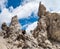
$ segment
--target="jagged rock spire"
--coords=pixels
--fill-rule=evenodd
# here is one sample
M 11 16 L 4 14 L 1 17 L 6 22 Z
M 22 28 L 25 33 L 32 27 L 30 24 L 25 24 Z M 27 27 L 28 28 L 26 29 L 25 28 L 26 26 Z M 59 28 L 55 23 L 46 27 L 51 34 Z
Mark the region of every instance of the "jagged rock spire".
M 41 27 L 40 28 L 42 31 L 42 29 L 47 31 L 49 33 L 47 33 L 49 37 L 58 41 L 60 41 L 60 27 L 57 26 L 60 26 L 59 23 L 60 25 L 60 15 L 57 13 L 51 13 L 45 10 L 47 9 L 45 7 L 42 3 L 41 5 L 41 1 L 39 5 L 38 15 L 40 18 L 38 22 L 38 24 L 37 28 Z M 41 20 L 42 20 L 42 21 L 41 22 Z
M 38 15 L 40 17 L 45 14 L 46 10 L 46 8 L 42 3 L 41 5 L 41 1 L 39 4 Z
M 13 30 L 16 31 L 20 30 L 21 25 L 19 24 L 17 16 L 13 16 L 15 17 L 12 17 L 11 22 L 9 27 Z
M 52 42 L 50 42 L 50 40 L 48 38 L 49 35 L 52 35 L 50 37 L 58 41 L 60 41 L 60 15 L 57 14 L 57 13 L 50 13 L 46 11 L 46 10 L 45 8 L 44 5 L 42 6 L 42 4 L 40 3 L 40 10 L 38 14 L 39 14 L 40 19 L 39 19 L 37 28 L 34 30 L 33 34 L 29 35 L 27 35 L 25 30 L 21 32 L 21 31 L 19 31 L 20 30 L 20 26 L 18 21 L 17 16 L 14 16 L 14 17 L 13 16 L 9 27 L 7 27 L 6 23 L 4 23 L 2 24 L 2 30 L 6 31 L 5 34 L 1 36 L 0 37 L 2 37 L 2 38 L 0 38 L 0 49 L 60 49 L 60 44 L 54 43 L 52 44 L 52 42 L 55 42 L 51 40 Z M 7 38 L 4 38 L 2 36 L 5 36 L 6 37 L 7 36 Z M 49 22 L 49 25 L 47 25 L 47 22 Z M 47 33 L 49 33 L 47 37 Z M 49 20 L 47 21 L 47 20 Z M 10 28 L 8 29 L 8 28 Z M 20 34 L 20 33 L 22 33 Z M 7 34 L 5 35 L 5 34 Z M 46 13 L 46 14 L 45 13 Z M 6 29 L 7 28 L 7 29 Z M 3 32 L 2 32 L 3 33 Z M 57 37 L 57 38 L 56 38 Z

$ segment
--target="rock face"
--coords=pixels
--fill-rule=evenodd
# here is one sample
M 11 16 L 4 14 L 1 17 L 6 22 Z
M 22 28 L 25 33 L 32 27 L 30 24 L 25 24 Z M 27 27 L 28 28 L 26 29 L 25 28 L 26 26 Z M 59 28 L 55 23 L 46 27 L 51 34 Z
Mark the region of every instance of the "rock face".
M 3 23 L 1 27 L 3 31 L 4 29 L 6 31 L 8 27 L 7 27 L 6 23 Z
M 46 9 L 44 5 L 42 3 L 41 5 L 41 1 L 39 5 L 38 16 L 42 17 L 41 16 L 41 15 L 45 15 L 46 11 Z
M 50 37 L 58 41 L 60 41 L 60 26 L 59 28 L 60 24 L 60 15 L 56 13 L 51 13 L 50 17 L 47 19 L 49 19 L 48 23 L 49 21 L 49 25 L 47 26 L 47 30 L 50 35 Z
M 1 36 L 0 39 L 0 49 L 7 49 L 6 43 L 5 38 L 4 40 Z M 1 42 L 1 40 L 2 40 L 2 41 Z
M 40 46 L 42 45 L 42 47 L 46 47 L 44 49 L 46 48 L 47 49 L 48 48 L 48 49 L 59 49 L 59 48 L 56 48 L 56 45 L 54 44 L 53 46 L 52 43 L 50 42 L 50 40 L 47 39 L 52 39 L 56 41 L 60 41 L 60 27 L 57 27 L 60 26 L 59 24 L 60 24 L 60 15 L 58 13 L 50 13 L 50 12 L 46 11 L 46 9 L 45 6 L 40 3 L 39 10 L 38 10 L 38 15 L 40 19 L 38 20 L 38 24 L 34 31 L 33 31 L 33 36 L 34 36 L 34 38 L 36 38 L 39 44 L 38 44 Z M 47 44 L 45 43 L 47 41 L 48 44 L 49 44 L 49 46 L 46 45 L 45 44 Z M 51 48 L 50 46 L 52 46 Z M 54 47 L 54 48 L 52 48 L 52 47 Z M 55 47 L 54 46 L 55 45 Z M 50 44 L 51 44 L 51 45 Z M 49 47 L 49 48 L 48 47 Z
M 39 15 L 40 19 L 42 19 L 42 21 L 40 20 L 40 22 L 43 22 L 41 23 L 42 24 L 42 28 L 47 31 L 49 37 L 50 36 L 50 38 L 55 39 L 55 40 L 60 41 L 60 15 L 58 13 L 50 13 L 50 12 L 46 11 L 46 8 L 43 5 L 41 5 L 41 3 L 40 4 L 38 15 Z M 44 19 L 44 20 L 43 19 Z M 41 25 L 40 26 L 41 26 Z M 39 27 L 39 26 L 38 27 Z
M 5 45 L 7 49 L 38 49 L 38 47 L 37 40 L 32 36 L 34 35 L 27 35 L 25 30 L 21 30 L 20 27 L 17 17 L 18 16 L 14 16 L 13 18 L 12 16 L 11 22 L 9 26 L 6 25 L 6 23 L 3 23 L 1 29 L 2 27 L 2 37 L 6 42 L 5 43 L 7 44 Z M 1 47 L 1 49 L 2 49 L 2 48 Z
M 20 28 L 20 24 L 19 24 L 17 16 L 12 17 L 11 22 L 9 26 L 6 25 L 6 23 L 3 23 L 1 27 L 2 30 L 0 34 L 0 49 L 60 49 L 60 43 L 58 42 L 57 41 L 60 41 L 60 33 L 59 35 L 60 29 L 60 15 L 56 13 L 51 13 L 47 11 L 46 10 L 46 9 L 44 5 L 40 3 L 40 4 L 38 12 L 38 16 L 41 18 L 38 20 L 38 24 L 37 27 L 31 32 L 33 33 L 29 35 L 25 33 L 27 32 L 25 30 L 21 30 Z M 53 40 L 57 40 L 56 42 L 54 41 Z M 54 39 L 52 40 L 50 38 Z
M 15 17 L 12 17 L 10 26 L 9 26 L 12 30 L 16 31 L 20 30 L 20 24 L 19 24 L 17 16 L 13 16 Z

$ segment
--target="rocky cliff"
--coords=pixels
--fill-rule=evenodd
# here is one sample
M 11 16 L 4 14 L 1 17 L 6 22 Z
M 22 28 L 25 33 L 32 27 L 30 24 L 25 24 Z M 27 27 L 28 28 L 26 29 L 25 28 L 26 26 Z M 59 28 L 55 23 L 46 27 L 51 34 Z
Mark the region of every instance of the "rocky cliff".
M 42 24 L 42 29 L 46 30 L 49 37 L 52 39 L 55 39 L 55 40 L 60 41 L 60 14 L 57 13 L 50 13 L 50 12 L 46 11 L 46 9 L 45 6 L 42 5 L 40 2 L 40 7 L 39 7 L 39 10 L 38 10 L 39 12 L 38 12 L 38 15 L 41 19 L 39 19 L 40 21 L 39 22 Z M 42 19 L 42 20 L 41 20 Z M 39 27 L 39 26 L 38 26 Z M 41 27 L 40 28 L 41 28 Z
M 60 40 L 60 33 L 59 35 L 60 31 L 60 15 L 57 13 L 51 13 L 47 11 L 46 10 L 45 6 L 44 5 L 40 3 L 39 6 L 38 14 L 39 18 L 37 27 L 31 32 L 33 33 L 29 35 L 25 33 L 27 32 L 25 30 L 21 30 L 20 28 L 20 24 L 19 24 L 17 16 L 12 17 L 11 22 L 9 26 L 7 26 L 5 22 L 3 23 L 1 27 L 2 31 L 0 33 L 0 49 L 60 49 L 60 42 L 59 44 Z

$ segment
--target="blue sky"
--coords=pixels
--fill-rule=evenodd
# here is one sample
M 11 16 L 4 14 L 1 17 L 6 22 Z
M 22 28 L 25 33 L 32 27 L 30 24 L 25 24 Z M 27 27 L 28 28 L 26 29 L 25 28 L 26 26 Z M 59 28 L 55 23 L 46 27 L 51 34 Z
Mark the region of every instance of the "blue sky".
M 32 26 L 37 26 L 36 22 L 37 24 L 37 21 L 39 18 L 37 14 L 38 13 L 39 3 L 41 1 L 42 3 L 43 4 L 44 4 L 47 9 L 47 11 L 53 12 L 57 12 L 60 13 L 60 5 L 59 7 L 60 3 L 60 0 L 6 0 L 0 0 L 0 27 L 2 23 L 5 22 L 8 24 L 11 22 L 11 18 L 15 15 L 19 16 L 18 17 L 19 22 L 21 25 L 23 30 L 26 29 L 28 30 L 34 28 L 34 27 Z M 30 27 L 31 27 L 31 28 L 30 29 Z M 36 25 L 35 25 L 35 24 L 36 24 Z
M 38 16 L 34 14 L 33 10 L 31 14 L 29 17 L 30 18 L 23 18 L 19 19 L 20 24 L 23 26 L 27 24 L 29 24 L 33 23 L 38 20 Z M 21 3 L 25 1 L 23 0 L 8 0 L 8 2 L 6 6 L 6 8 L 8 8 L 12 6 L 13 6 L 14 9 L 23 4 Z M 25 30 L 26 28 L 26 26 L 21 29 Z
M 20 6 L 23 1 L 24 0 L 8 0 L 7 6 L 5 7 L 10 8 L 8 7 L 13 6 L 13 8 L 15 8 L 19 6 Z
M 22 15 L 26 17 L 23 17 L 21 16 L 22 18 L 19 17 L 18 20 L 21 25 L 21 26 L 23 26 L 22 29 L 25 30 L 28 25 L 30 24 L 33 23 L 38 20 L 38 15 L 37 15 L 37 12 L 34 12 L 35 10 L 32 9 L 29 9 L 29 8 L 31 5 L 28 7 L 25 4 L 29 5 L 29 4 L 33 4 L 34 5 L 34 2 L 29 3 L 30 1 L 27 0 L 25 1 L 24 0 L 8 0 L 4 3 L 4 5 L 3 5 L 4 7 L 2 9 L 0 8 L 0 18 L 1 18 L 1 24 L 6 21 L 7 24 L 9 24 L 10 23 L 9 17 L 11 19 L 11 17 L 13 17 L 15 14 L 10 16 L 10 14 L 15 13 L 13 12 L 14 10 L 18 11 L 19 14 L 23 11 L 24 12 L 25 9 L 24 9 L 24 6 L 26 6 L 26 8 L 28 8 L 29 10 L 32 10 L 32 11 L 30 11 L 30 13 L 26 13 L 27 15 Z M 20 11 L 18 11 L 21 5 L 21 10 L 22 10 L 21 12 Z M 4 12 L 4 15 L 1 14 Z M 33 7 L 34 9 L 35 7 Z M 29 12 L 29 11 L 26 11 Z M 24 13 L 21 13 L 24 14 Z M 36 9 L 36 10 L 38 10 Z M 5 12 L 5 11 L 7 11 Z M 7 13 L 9 13 L 7 14 Z M 32 7 L 31 7 L 32 8 Z M 24 9 L 24 10 L 23 9 Z M 27 9 L 26 9 L 27 10 Z M 20 13 L 19 12 L 20 12 Z M 6 16 L 5 16 L 6 15 Z M 20 15 L 19 15 L 20 16 Z M 5 18 L 4 18 L 5 17 Z

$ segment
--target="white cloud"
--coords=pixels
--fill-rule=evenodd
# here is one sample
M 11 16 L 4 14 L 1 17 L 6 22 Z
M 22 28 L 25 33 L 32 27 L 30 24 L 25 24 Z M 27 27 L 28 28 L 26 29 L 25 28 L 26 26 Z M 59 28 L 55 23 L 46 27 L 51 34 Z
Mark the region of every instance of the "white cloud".
M 11 7 L 9 12 L 9 10 L 9 9 L 5 8 L 4 8 L 0 14 L 0 24 L 2 24 L 4 22 L 9 23 L 11 19 L 14 15 L 17 15 L 18 17 L 18 19 L 23 18 L 25 18 L 31 15 L 32 12 L 37 12 L 38 8 L 38 6 L 39 4 L 34 2 L 30 2 L 28 3 L 27 3 L 22 6 L 16 7 L 18 8 L 13 9 L 13 7 Z M 10 12 L 11 11 L 12 9 L 12 12 Z
M 6 22 L 8 24 L 9 23 L 12 16 L 12 15 L 9 11 L 8 9 L 4 8 L 1 13 L 0 16 L 0 25 L 4 22 Z
M 54 12 L 60 13 L 60 12 L 57 11 L 60 11 L 60 5 L 59 7 L 60 3 L 60 0 L 35 0 L 31 0 L 39 3 L 41 1 L 42 3 L 43 4 L 44 4 L 47 9 L 47 11 L 49 11 L 53 13 Z M 35 30 L 34 29 L 37 25 L 36 21 L 35 23 L 28 25 L 27 29 L 26 30 L 27 33 L 31 31 L 31 30 Z M 28 1 L 29 3 L 29 0 L 26 0 L 26 3 Z M 51 9 L 54 11 L 50 11 L 50 7 Z
M 29 2 L 33 2 L 38 3 L 42 0 L 24 0 L 22 4 L 28 3 Z
M 47 10 L 48 10 L 51 12 L 53 11 L 51 11 L 50 10 L 51 8 L 52 10 L 57 12 L 60 11 L 60 5 L 59 7 L 60 3 L 60 0 L 41 0 L 42 3 L 46 6 Z
M 30 16 L 32 12 L 34 12 L 34 11 L 37 12 L 38 9 L 38 6 L 39 4 L 34 2 L 30 2 L 23 5 L 23 6 L 20 6 L 16 8 L 15 10 L 13 11 L 13 14 L 17 14 L 19 18 L 23 18 L 24 17 L 24 18 Z M 35 10 L 36 10 L 36 11 Z
M 4 22 L 6 22 L 8 25 L 10 23 L 11 19 L 14 15 L 17 15 L 18 17 L 18 19 L 23 18 L 25 18 L 31 15 L 32 12 L 36 13 L 38 10 L 38 6 L 39 4 L 34 2 L 30 2 L 23 5 L 20 5 L 20 6 L 14 9 L 13 8 L 12 6 L 8 9 L 4 7 L 2 10 L 2 12 L 0 14 L 0 26 L 1 28 L 1 24 Z
M 60 10 L 60 0 L 25 0 L 24 2 L 26 3 L 27 2 L 32 2 L 30 1 L 34 2 L 38 2 L 39 4 L 40 1 L 46 6 L 47 10 L 49 10 L 51 13 L 50 9 L 52 9 L 54 11 L 59 12 Z
M 5 8 L 5 6 L 7 2 L 7 0 L 0 0 L 0 9 L 3 10 L 1 9 Z
M 23 3 L 23 5 L 21 5 L 14 9 L 12 5 L 9 9 L 6 8 L 6 4 L 4 3 L 9 2 L 7 0 L 0 0 L 0 7 L 2 9 L 2 12 L 0 13 L 0 24 L 2 24 L 3 22 L 9 23 L 12 17 L 15 15 L 17 15 L 19 20 L 20 18 L 25 18 L 31 15 L 32 12 L 37 13 L 38 10 L 39 4 L 40 1 L 42 1 L 45 6 L 47 7 L 47 10 L 50 10 L 49 8 L 52 8 L 53 10 L 58 11 L 60 9 L 60 6 L 59 5 L 60 5 L 60 0 L 24 0 L 24 2 L 22 2 Z M 35 28 L 33 27 L 33 28 Z M 9 10 L 10 9 L 10 10 Z M 28 29 L 27 30 L 28 30 Z
M 34 30 L 37 26 L 38 21 L 37 23 L 37 21 L 29 25 L 28 26 L 26 30 L 27 34 L 28 33 L 32 30 Z

